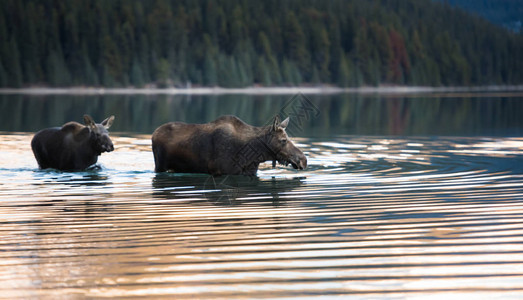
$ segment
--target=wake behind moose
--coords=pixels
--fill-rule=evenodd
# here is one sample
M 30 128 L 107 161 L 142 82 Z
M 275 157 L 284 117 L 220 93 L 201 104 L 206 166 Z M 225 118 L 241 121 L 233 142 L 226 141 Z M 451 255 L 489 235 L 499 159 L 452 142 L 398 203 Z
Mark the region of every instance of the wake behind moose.
M 261 162 L 273 161 L 273 166 L 277 160 L 282 165 L 291 165 L 296 169 L 304 169 L 307 165 L 307 159 L 303 152 L 292 143 L 285 130 L 290 121 L 287 117 L 282 123 L 277 115 L 271 125 L 262 127 L 251 126 L 234 116 L 222 116 L 212 122 L 204 124 L 189 124 L 181 122 L 171 122 L 158 127 L 152 135 L 152 145 L 156 172 L 201 173 L 207 173 L 213 175 L 255 175 Z
M 83 170 L 96 163 L 99 155 L 104 152 L 110 152 L 114 150 L 114 146 L 108 134 L 108 130 L 111 126 L 114 120 L 114 116 L 111 116 L 98 124 L 88 115 L 84 115 L 84 125 L 77 122 L 69 122 L 60 127 L 50 128 L 44 129 L 35 134 L 31 142 L 32 150 L 40 168 L 43 169 L 52 168 L 64 171 L 76 171 Z

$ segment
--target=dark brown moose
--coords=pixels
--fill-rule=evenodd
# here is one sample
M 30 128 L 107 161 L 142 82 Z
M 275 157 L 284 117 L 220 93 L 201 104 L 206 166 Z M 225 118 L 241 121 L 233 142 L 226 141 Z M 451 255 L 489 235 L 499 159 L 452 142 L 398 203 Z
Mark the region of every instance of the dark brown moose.
M 84 119 L 85 125 L 75 122 L 69 122 L 60 127 L 44 129 L 35 134 L 31 143 L 32 150 L 41 169 L 52 168 L 65 171 L 76 171 L 83 170 L 96 163 L 99 155 L 104 152 L 110 152 L 114 150 L 113 143 L 109 137 L 107 129 L 111 126 L 114 120 L 114 116 L 109 117 L 99 124 L 96 124 L 90 116 L 84 114 Z
M 302 151 L 295 146 L 286 134 L 285 129 L 289 123 L 288 117 L 282 123 L 277 115 L 274 119 L 272 125 L 261 127 L 250 126 L 235 116 L 222 116 L 212 122 L 204 124 L 189 124 L 181 122 L 171 122 L 158 127 L 152 135 L 152 147 L 154 156 L 156 172 L 201 173 L 206 173 L 214 175 L 255 175 L 261 162 L 273 160 L 273 166 L 277 160 L 282 165 L 290 164 L 296 169 L 305 169 L 308 161 Z

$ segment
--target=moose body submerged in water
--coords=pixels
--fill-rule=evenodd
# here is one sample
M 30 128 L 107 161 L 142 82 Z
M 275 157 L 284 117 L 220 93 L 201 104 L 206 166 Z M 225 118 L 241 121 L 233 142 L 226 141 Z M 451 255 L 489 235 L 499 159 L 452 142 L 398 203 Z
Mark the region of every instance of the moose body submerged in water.
M 302 151 L 295 146 L 286 134 L 285 129 L 290 121 L 288 117 L 282 123 L 277 115 L 274 120 L 272 125 L 263 127 L 256 127 L 247 124 L 235 116 L 223 116 L 207 124 L 189 124 L 181 122 L 171 122 L 158 127 L 152 135 L 152 147 L 154 156 L 156 172 L 205 173 L 216 175 L 255 175 L 258 169 L 259 164 L 265 161 L 277 161 L 281 164 L 286 165 L 290 164 L 296 169 L 305 169 L 308 161 Z
M 99 155 L 104 152 L 109 152 L 114 150 L 113 143 L 109 137 L 107 129 L 113 124 L 114 116 L 109 117 L 99 124 L 96 124 L 90 116 L 84 114 L 84 119 L 85 125 L 75 122 L 69 122 L 60 127 L 44 129 L 35 134 L 31 142 L 31 146 L 36 159 L 41 169 L 52 168 L 65 171 L 74 171 L 83 170 L 96 163 Z

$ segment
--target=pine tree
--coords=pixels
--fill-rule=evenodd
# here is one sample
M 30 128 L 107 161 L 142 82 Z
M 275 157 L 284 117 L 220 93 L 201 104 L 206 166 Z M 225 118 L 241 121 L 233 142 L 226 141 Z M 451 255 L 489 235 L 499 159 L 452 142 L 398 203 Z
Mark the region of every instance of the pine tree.
M 22 69 L 20 65 L 19 49 L 15 38 L 12 37 L 9 43 L 9 51 L 10 57 L 7 61 L 6 70 L 9 75 L 9 86 L 16 87 L 21 87 L 23 84 L 23 78 Z
M 47 77 L 51 85 L 57 87 L 61 87 L 70 85 L 72 83 L 71 76 L 62 54 L 60 50 L 53 50 L 50 54 L 47 59 Z
M 136 57 L 133 61 L 133 66 L 132 64 L 131 72 L 130 83 L 134 86 L 140 88 L 144 86 L 145 82 L 142 69 L 141 69 L 139 61 Z
M 389 37 L 392 55 L 389 62 L 389 71 L 388 76 L 389 80 L 395 83 L 404 83 L 404 77 L 410 73 L 410 63 L 404 41 L 403 37 L 395 30 L 390 30 Z
M 322 25 L 317 25 L 313 30 L 312 35 L 313 35 L 311 44 L 313 49 L 312 52 L 314 56 L 314 68 L 316 68 L 317 75 L 318 79 L 314 79 L 314 69 L 313 72 L 313 78 L 312 82 L 318 81 L 323 81 L 328 82 L 330 79 L 330 72 L 329 68 L 330 62 L 330 43 L 327 31 Z
M 170 65 L 167 59 L 163 58 L 159 60 L 156 66 L 156 73 L 157 83 L 159 87 L 166 87 L 169 85 L 170 75 Z
M 204 64 L 203 72 L 204 76 L 204 80 L 203 84 L 207 85 L 208 86 L 216 86 L 218 83 L 218 78 L 216 62 L 210 57 L 212 56 L 206 56 Z
M 300 72 L 304 74 L 305 76 L 310 75 L 310 55 L 307 49 L 305 33 L 304 33 L 297 17 L 291 10 L 287 15 L 285 22 L 286 22 L 285 27 L 283 34 L 286 45 L 286 51 L 285 56 L 289 59 L 296 64 Z
M 7 87 L 8 85 L 8 76 L 6 71 L 1 62 L 0 60 L 0 87 Z
M 341 87 L 347 87 L 351 85 L 350 80 L 350 72 L 349 68 L 348 63 L 344 55 L 343 54 L 339 57 L 341 57 L 338 70 L 337 79 L 337 85 Z

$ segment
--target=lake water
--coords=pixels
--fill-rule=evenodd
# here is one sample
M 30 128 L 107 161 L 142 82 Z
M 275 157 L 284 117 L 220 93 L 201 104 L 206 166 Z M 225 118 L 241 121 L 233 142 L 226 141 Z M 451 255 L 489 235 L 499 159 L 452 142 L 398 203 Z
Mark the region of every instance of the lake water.
M 300 298 L 347 295 L 357 299 L 396 298 L 521 298 L 523 294 L 523 93 L 364 95 L 251 96 L 245 95 L 195 96 L 64 96 L 38 96 L 0 95 L 0 298 L 38 298 L 53 299 L 123 297 L 154 298 Z M 307 154 L 309 167 L 302 171 L 263 163 L 257 177 L 157 174 L 153 172 L 154 164 L 150 144 L 150 133 L 162 123 L 173 120 L 203 123 L 223 114 L 235 114 L 251 124 L 263 125 L 279 112 L 302 117 L 290 127 L 294 142 Z M 38 169 L 29 145 L 34 131 L 81 119 L 86 112 L 99 121 L 112 114 L 117 116 L 111 133 L 116 151 L 101 155 L 98 168 L 83 172 L 67 173 Z

